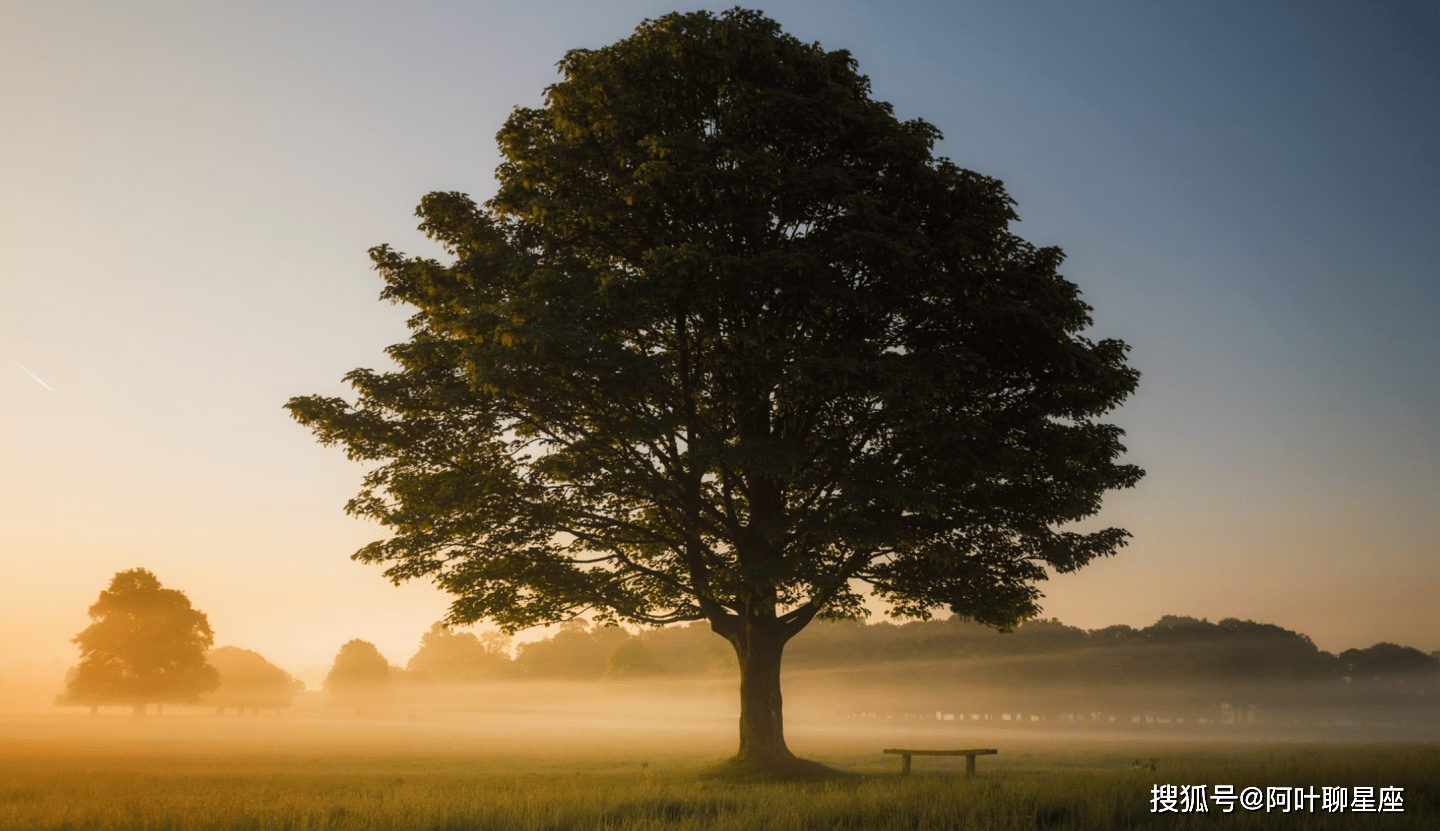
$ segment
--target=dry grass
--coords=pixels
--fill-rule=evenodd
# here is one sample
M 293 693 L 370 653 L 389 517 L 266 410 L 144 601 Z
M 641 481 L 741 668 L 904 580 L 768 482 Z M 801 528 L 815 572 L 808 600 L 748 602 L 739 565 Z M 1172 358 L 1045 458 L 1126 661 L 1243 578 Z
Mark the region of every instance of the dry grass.
M 229 719 L 192 715 L 143 719 L 66 715 L 0 718 L 0 828 L 126 831 L 207 831 L 249 829 L 526 829 L 530 831 L 680 829 L 799 831 L 803 829 L 938 829 L 1440 828 L 1440 747 L 1429 745 L 1297 745 L 1078 741 L 1058 742 L 988 737 L 1001 755 L 980 758 L 976 780 L 963 779 L 963 759 L 916 758 L 916 775 L 901 779 L 897 758 L 879 754 L 883 735 L 846 727 L 794 729 L 791 744 L 804 755 L 858 776 L 828 781 L 744 783 L 706 777 L 702 772 L 733 747 L 724 725 L 679 726 L 619 720 L 571 723 L 516 715 L 415 722 L 305 718 Z M 1205 815 L 1151 814 L 1151 787 L 1164 783 L 1251 786 L 1404 786 L 1404 814 L 1287 814 L 1243 811 Z

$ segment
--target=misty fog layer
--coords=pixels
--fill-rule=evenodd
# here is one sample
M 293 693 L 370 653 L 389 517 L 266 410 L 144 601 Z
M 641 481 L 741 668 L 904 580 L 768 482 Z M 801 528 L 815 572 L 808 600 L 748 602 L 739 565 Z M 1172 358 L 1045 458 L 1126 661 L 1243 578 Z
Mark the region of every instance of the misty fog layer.
M 1082 730 L 1137 738 L 1157 734 L 1230 739 L 1273 736 L 1432 738 L 1440 734 L 1440 661 L 1413 649 L 1384 643 L 1335 655 L 1317 649 L 1307 636 L 1271 625 L 1230 619 L 1216 623 L 1169 615 L 1144 630 L 1121 626 L 1085 631 L 1051 620 L 1033 621 L 1005 634 L 957 618 L 900 624 L 847 621 L 814 624 L 790 642 L 785 657 L 786 720 L 794 730 L 855 735 L 910 733 L 1068 735 Z M 451 731 L 496 737 L 512 734 L 606 736 L 612 729 L 654 736 L 732 737 L 738 712 L 736 659 L 726 643 L 702 624 L 637 632 L 574 621 L 547 638 L 514 646 L 503 633 L 456 631 L 436 623 L 403 666 L 357 638 L 341 646 L 322 682 L 307 685 L 251 650 L 222 645 L 206 653 L 220 686 L 164 711 L 168 716 L 203 713 L 280 730 L 328 730 L 353 723 L 357 736 L 373 730 Z M 66 713 L 62 679 L 51 669 L 3 678 L 1 707 L 12 712 Z M 93 707 L 102 722 L 132 709 L 117 703 Z

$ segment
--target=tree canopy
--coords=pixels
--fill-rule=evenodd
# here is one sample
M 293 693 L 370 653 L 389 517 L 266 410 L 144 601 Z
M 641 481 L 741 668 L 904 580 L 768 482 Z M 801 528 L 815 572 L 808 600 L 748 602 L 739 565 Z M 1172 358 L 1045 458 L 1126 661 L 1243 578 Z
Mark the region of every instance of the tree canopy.
M 202 697 L 201 702 L 221 709 L 233 707 L 238 709 L 281 708 L 290 706 L 296 692 L 304 688 L 304 684 L 254 651 L 231 646 L 223 646 L 209 651 L 206 659 L 218 672 L 220 682 L 217 688 Z
M 1002 628 L 1039 614 L 1037 582 L 1114 552 L 1129 536 L 1117 528 L 1080 532 L 1063 527 L 1096 514 L 1105 491 L 1135 485 L 1142 471 L 1120 462 L 1122 430 L 1099 420 L 1136 387 L 1123 342 L 1085 338 L 1091 319 L 1077 287 L 1059 274 L 1060 250 L 1034 247 L 1007 230 L 1017 218 L 1002 184 L 932 154 L 939 131 L 874 99 L 851 54 L 800 42 L 757 11 L 666 15 L 607 48 L 568 51 L 540 109 L 516 108 L 501 131 L 497 194 L 482 207 L 461 193 L 432 193 L 420 200 L 420 228 L 448 251 L 449 261 L 406 256 L 384 245 L 370 251 L 388 300 L 414 306 L 410 339 L 387 350 L 398 369 L 349 373 L 358 401 L 312 396 L 289 401 L 291 415 L 357 459 L 378 463 L 348 510 L 395 532 L 356 553 L 397 581 L 429 577 L 455 596 L 450 623 L 490 619 L 512 630 L 579 616 L 654 625 L 702 619 L 733 645 L 741 666 L 741 759 L 784 760 L 778 671 L 784 643 L 815 618 L 861 615 L 865 585 L 900 615 L 924 618 L 941 608 Z
M 324 687 L 335 701 L 342 703 L 358 703 L 382 697 L 390 688 L 391 672 L 389 663 L 372 643 L 359 639 L 352 639 L 341 647 L 324 681 Z
M 665 668 L 655 657 L 641 639 L 632 637 L 621 642 L 605 657 L 605 677 L 610 678 L 625 678 L 654 675 L 664 672 Z
M 607 655 L 632 636 L 619 626 L 603 626 L 589 627 L 583 619 L 565 622 L 551 637 L 522 644 L 517 648 L 516 668 L 527 678 L 544 679 L 570 678 L 575 679 L 600 677 L 607 669 Z
M 1378 682 L 1382 681 L 1397 682 L 1421 679 L 1433 681 L 1440 677 L 1440 660 L 1417 649 L 1386 642 L 1379 642 L 1365 649 L 1347 649 L 1338 656 L 1342 672 L 1358 681 Z
M 407 664 L 407 670 L 426 680 L 441 682 L 463 682 L 492 679 L 509 674 L 511 662 L 507 653 L 510 638 L 498 632 L 488 631 L 478 638 L 474 633 L 453 631 L 442 622 L 437 622 L 422 636 L 420 648 Z
M 118 573 L 87 612 L 93 623 L 72 640 L 81 647 L 81 662 L 68 673 L 62 704 L 131 704 L 140 715 L 148 703 L 190 703 L 219 684 L 218 673 L 206 660 L 206 651 L 214 639 L 205 613 L 195 609 L 182 591 L 164 588 L 154 574 L 142 567 Z

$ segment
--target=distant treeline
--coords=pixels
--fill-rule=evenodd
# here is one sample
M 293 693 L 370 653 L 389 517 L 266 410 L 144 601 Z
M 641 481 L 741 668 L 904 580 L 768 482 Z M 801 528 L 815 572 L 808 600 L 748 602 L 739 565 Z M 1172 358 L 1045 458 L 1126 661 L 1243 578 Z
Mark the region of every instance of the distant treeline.
M 1215 623 L 1188 617 L 1166 616 L 1143 630 L 1121 625 L 1086 631 L 1052 619 L 1031 621 L 1006 634 L 957 618 L 903 623 L 848 621 L 811 624 L 786 647 L 785 660 L 787 669 L 838 669 L 899 662 L 945 663 L 975 661 L 994 667 L 1003 665 L 1006 680 L 1101 683 L 1223 681 L 1345 681 L 1427 689 L 1440 686 L 1440 657 L 1386 642 L 1336 655 L 1318 649 L 1308 636 L 1273 625 L 1229 618 Z M 546 639 L 521 644 L 510 657 L 507 639 L 495 632 L 476 635 L 434 626 L 404 671 L 405 680 L 419 683 L 514 678 L 575 680 L 665 675 L 680 676 L 713 675 L 734 672 L 735 660 L 729 645 L 700 623 L 632 633 L 620 627 L 590 626 L 574 620 Z

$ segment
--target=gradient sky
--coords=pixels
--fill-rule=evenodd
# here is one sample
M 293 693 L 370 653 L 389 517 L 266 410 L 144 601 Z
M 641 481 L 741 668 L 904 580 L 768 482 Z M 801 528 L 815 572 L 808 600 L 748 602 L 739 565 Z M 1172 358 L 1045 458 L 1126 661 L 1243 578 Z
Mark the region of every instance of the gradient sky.
M 427 583 L 397 587 L 347 556 L 381 532 L 342 513 L 362 471 L 291 420 L 281 406 L 295 394 L 344 394 L 343 373 L 386 364 L 381 349 L 407 337 L 404 309 L 383 304 L 365 250 L 383 241 L 411 254 L 434 251 L 415 229 L 414 205 L 432 189 L 492 195 L 496 132 L 514 106 L 538 106 L 566 48 L 606 46 L 676 6 L 646 2 L 394 4 L 0 4 L 0 474 L 0 665 L 73 665 L 86 610 L 116 571 L 143 565 L 207 612 L 219 643 L 254 649 L 292 671 L 329 663 L 341 643 L 360 636 L 402 665 L 449 601 Z M 785 3 L 762 6 L 795 37 L 854 53 L 877 98 L 944 131 L 939 154 L 1004 182 L 1018 204 L 1021 237 L 1067 251 L 1066 273 L 1095 308 L 1092 337 L 1122 337 L 1143 375 L 1138 392 L 1114 418 L 1128 431 L 1129 459 L 1149 471 L 1139 488 L 1111 496 L 1099 520 L 1136 534 L 1121 555 L 1045 584 L 1045 614 L 1078 626 L 1147 625 L 1163 614 L 1256 619 L 1304 632 L 1331 652 L 1387 641 L 1440 650 L 1440 319 L 1440 14 L 1435 3 Z

